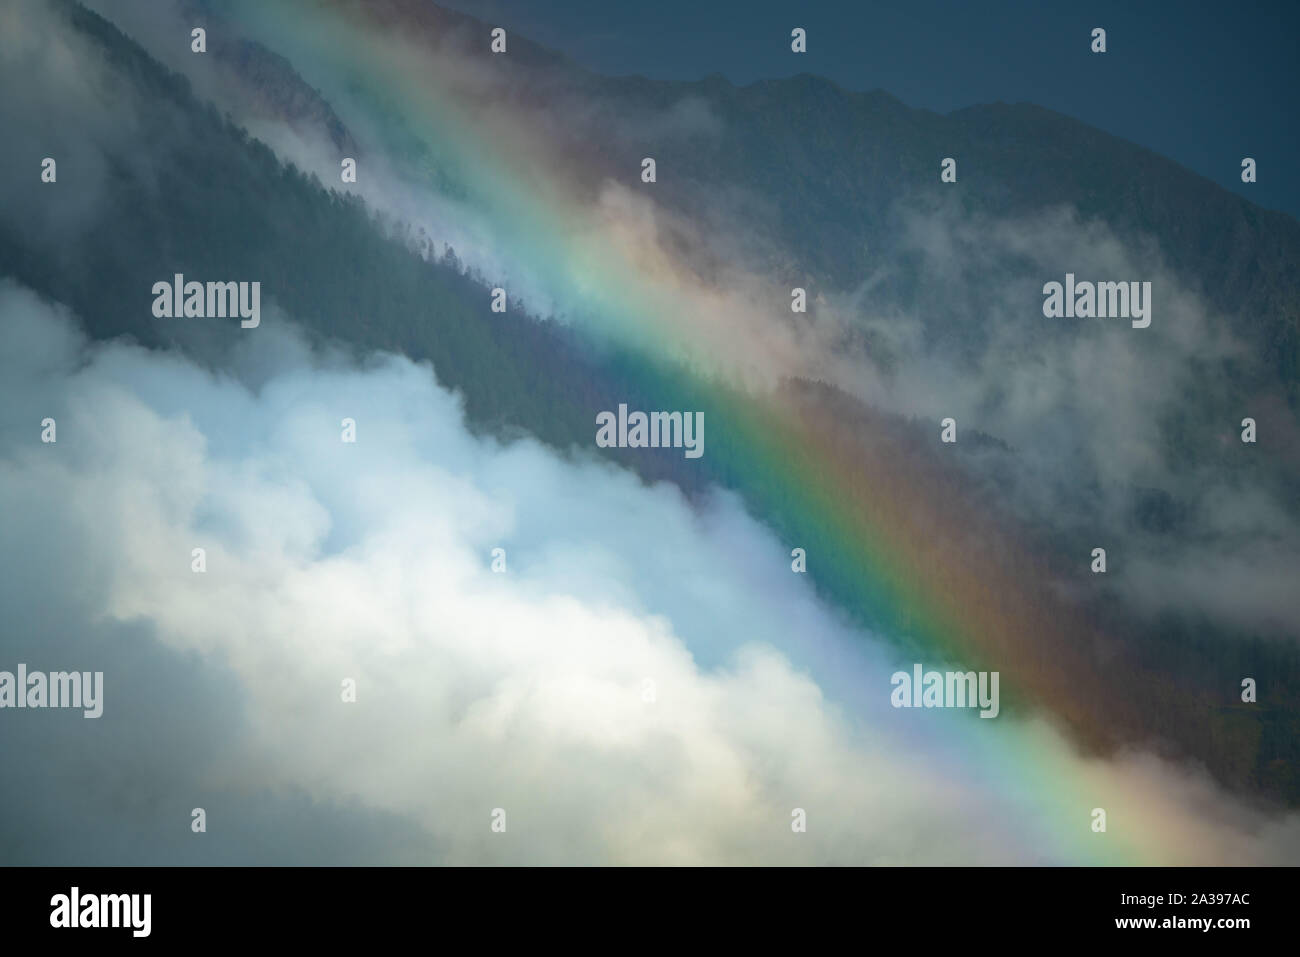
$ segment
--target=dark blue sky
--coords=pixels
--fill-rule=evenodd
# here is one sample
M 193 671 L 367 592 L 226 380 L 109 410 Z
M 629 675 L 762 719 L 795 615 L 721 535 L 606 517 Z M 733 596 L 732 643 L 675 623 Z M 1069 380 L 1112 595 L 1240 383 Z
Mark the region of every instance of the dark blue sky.
M 805 72 L 823 75 L 853 90 L 883 89 L 911 105 L 944 112 L 978 103 L 1029 101 L 1061 112 L 1161 153 L 1266 207 L 1300 216 L 1300 185 L 1297 181 L 1300 0 L 1197 2 L 1006 0 L 985 3 L 972 0 L 645 0 L 439 0 L 447 5 L 522 33 L 597 72 L 690 80 L 719 72 L 736 84 Z M 795 25 L 808 30 L 808 54 L 791 54 L 788 35 Z M 1251 186 L 1240 182 L 1240 160 L 1246 155 L 1257 159 L 1259 181 Z M 1094 56 L 1089 49 L 1091 28 L 1107 29 L 1108 53 Z

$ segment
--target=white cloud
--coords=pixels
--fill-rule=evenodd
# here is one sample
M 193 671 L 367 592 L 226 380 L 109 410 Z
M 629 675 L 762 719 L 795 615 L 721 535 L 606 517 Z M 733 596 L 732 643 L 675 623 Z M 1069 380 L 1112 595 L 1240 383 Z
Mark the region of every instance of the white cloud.
M 291 795 L 411 822 L 427 843 L 428 862 L 996 862 L 1103 858 L 1118 851 L 1076 839 L 1098 792 L 1121 804 L 1143 782 L 1122 766 L 1082 762 L 1044 726 L 890 709 L 887 661 L 868 635 L 851 633 L 788 568 L 788 551 L 724 496 L 695 512 L 671 486 L 650 487 L 591 456 L 569 461 L 527 439 L 505 445 L 466 432 L 456 396 L 439 389 L 428 366 L 381 356 L 359 369 L 309 352 L 291 333 L 270 325 L 246 336 L 237 376 L 213 375 L 181 359 L 118 343 L 87 345 L 70 329 L 70 320 L 20 289 L 0 286 L 0 330 L 10 344 L 0 371 L 3 601 L 6 620 L 75 634 L 64 655 L 107 654 L 105 722 L 140 678 L 114 668 L 104 628 L 147 626 L 161 649 L 220 681 L 230 739 L 198 776 L 215 790 Z M 1036 753 L 1064 763 L 1093 791 L 1065 802 L 1010 778 L 990 753 L 1022 765 Z M 1134 815 L 1199 827 L 1160 774 Z M 117 758 L 133 767 L 151 744 L 148 728 L 137 729 Z M 1214 846 L 1240 853 L 1235 822 L 1214 825 Z M 59 443 L 42 446 L 35 425 L 46 414 L 58 418 Z M 808 834 L 790 832 L 792 808 L 808 810 Z M 508 573 L 491 572 L 488 552 L 507 548 Z M 207 548 L 207 574 L 190 571 L 192 547 Z M 357 420 L 357 444 L 340 442 L 340 419 Z M 490 811 L 506 808 L 508 833 L 490 832 Z M 358 703 L 340 701 L 341 679 L 357 680 Z M 131 790 L 147 808 L 155 781 L 138 780 Z M 1144 852 L 1157 857 L 1191 853 L 1169 845 Z M 654 681 L 656 701 L 643 701 L 646 678 Z M 1250 844 L 1252 857 L 1276 852 Z

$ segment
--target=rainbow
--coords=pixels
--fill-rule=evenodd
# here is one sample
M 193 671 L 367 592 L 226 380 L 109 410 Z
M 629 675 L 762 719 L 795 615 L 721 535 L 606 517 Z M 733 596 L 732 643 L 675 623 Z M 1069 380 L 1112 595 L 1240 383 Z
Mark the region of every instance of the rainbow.
M 808 548 L 809 572 L 819 591 L 860 625 L 890 639 L 900 665 L 953 663 L 1000 672 L 1011 730 L 961 714 L 926 717 L 926 748 L 946 761 L 964 789 L 1021 809 L 1022 858 L 1046 863 L 1135 864 L 1206 862 L 1229 850 L 1198 848 L 1195 818 L 1132 767 L 1108 759 L 1138 721 L 1128 697 L 1139 680 L 1149 694 L 1172 695 L 1169 679 L 1143 671 L 1118 652 L 1107 672 L 1100 672 L 1093 651 L 1104 638 L 1074 621 L 1048 586 L 1044 559 L 960 483 L 935 452 L 833 386 L 817 384 L 824 353 L 771 316 L 788 305 L 788 293 L 759 283 L 740 295 L 700 277 L 691 263 L 655 239 L 663 214 L 632 168 L 622 183 L 554 137 L 518 103 L 492 99 L 492 69 L 509 70 L 508 57 L 491 56 L 485 28 L 480 58 L 448 56 L 428 9 L 417 3 L 236 0 L 230 16 L 250 36 L 281 55 L 351 123 L 375 136 L 408 176 L 424 172 L 477 219 L 515 275 L 542 283 L 564 321 L 617 350 L 630 390 L 664 397 L 660 408 L 706 408 L 709 422 L 708 478 L 742 493 L 749 507 L 791 545 Z M 1103 836 L 1090 828 L 1092 808 L 1106 808 L 1109 828 Z

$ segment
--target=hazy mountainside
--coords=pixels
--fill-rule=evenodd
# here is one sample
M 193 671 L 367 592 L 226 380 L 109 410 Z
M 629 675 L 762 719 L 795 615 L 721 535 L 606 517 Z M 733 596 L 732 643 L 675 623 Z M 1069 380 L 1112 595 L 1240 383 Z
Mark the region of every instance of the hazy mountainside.
M 1210 313 L 1201 336 L 1232 335 L 1246 348 L 1228 358 L 1209 348 L 1187 360 L 1197 365 L 1196 387 L 1179 402 L 1159 409 L 1161 454 L 1180 468 L 1233 472 L 1267 486 L 1300 522 L 1300 271 L 1300 225 L 1289 216 L 1260 209 L 1164 158 L 1053 112 L 1025 104 L 974 107 L 945 116 L 910 108 L 884 92 L 854 93 L 808 75 L 735 87 L 719 76 L 688 84 L 596 76 L 514 35 L 509 57 L 492 57 L 486 95 L 467 81 L 465 98 L 484 97 L 484 112 L 508 102 L 562 144 L 578 167 L 577 188 L 596 192 L 604 181 L 634 182 L 642 157 L 653 154 L 663 172 L 653 189 L 656 204 L 673 213 L 656 224 L 665 243 L 681 250 L 700 276 L 711 278 L 737 256 L 775 282 L 808 288 L 814 315 L 821 297 L 887 317 L 903 312 L 921 324 L 927 350 L 949 358 L 959 372 L 1005 348 L 995 337 L 1006 325 L 990 321 L 991 303 L 1017 324 L 1014 337 L 1034 344 L 1093 332 L 1040 322 L 1041 284 L 1073 272 L 1084 278 L 1141 279 L 1157 268 L 1197 296 Z M 987 232 L 1023 221 L 1032 225 L 1062 208 L 1074 211 L 1059 228 L 1107 244 L 1112 237 L 1146 253 L 1135 274 L 1093 275 L 1072 246 L 1034 250 L 985 241 Z M 366 8 L 410 34 L 479 62 L 488 25 L 429 4 L 382 0 Z M 1126 510 L 1148 516 L 1154 496 L 1195 521 L 1197 486 L 1156 488 L 1149 478 L 1119 492 Z M 1245 462 L 1225 449 L 1223 435 L 1248 409 L 1268 425 L 1268 455 Z M 1070 527 L 1097 520 L 1098 510 L 1087 497 L 1068 492 L 1029 517 L 1045 527 Z M 887 371 L 896 364 L 896 354 L 880 322 L 847 330 L 844 346 Z M 389 147 L 410 157 L 418 178 L 432 168 L 439 190 L 455 187 L 442 179 L 443 156 L 404 142 Z M 1187 323 L 1171 309 L 1167 283 L 1156 281 L 1161 330 Z M 940 183 L 938 162 L 947 155 L 958 159 L 959 184 Z M 1078 484 L 1084 490 L 1103 479 L 1082 469 Z M 1016 471 L 1008 462 L 994 469 L 1000 480 Z
M 493 65 L 502 78 L 495 92 L 538 107 L 570 98 L 583 105 L 565 115 L 566 131 L 609 175 L 628 178 L 645 155 L 654 155 L 664 170 L 655 196 L 682 211 L 705 218 L 732 197 L 748 197 L 743 210 L 753 229 L 767 240 L 772 269 L 813 286 L 852 290 L 886 264 L 896 267 L 888 279 L 905 304 L 926 309 L 928 275 L 909 268 L 898 217 L 900 207 L 956 203 L 966 213 L 1009 217 L 1068 203 L 1086 220 L 1101 219 L 1123 239 L 1137 243 L 1155 237 L 1168 264 L 1260 349 L 1265 366 L 1286 390 L 1293 411 L 1300 396 L 1300 224 L 1291 216 L 1256 206 L 1160 155 L 1060 114 L 1028 103 L 977 105 L 944 115 L 909 107 L 884 91 L 852 92 L 809 73 L 737 87 L 719 75 L 688 83 L 595 75 L 519 36 L 512 36 L 510 56 Z M 411 0 L 380 0 L 372 5 L 394 22 L 461 51 L 479 50 L 490 25 L 458 13 Z M 958 159 L 960 190 L 939 181 L 940 159 Z M 946 310 L 931 321 L 950 325 L 957 319 Z
M 1295 335 L 1300 287 L 1300 225 L 1291 216 L 1259 208 L 1165 158 L 1069 118 L 1029 104 L 976 106 L 945 116 L 910 108 L 883 92 L 851 93 L 813 76 L 801 76 L 737 89 L 719 80 L 686 86 L 718 109 L 724 133 L 712 150 L 684 150 L 673 159 L 703 183 L 724 176 L 754 186 L 780 207 L 779 227 L 800 252 L 802 262 L 826 282 L 847 288 L 863 280 L 892 249 L 893 224 L 886 215 L 900 198 L 912 197 L 940 204 L 955 195 L 967 210 L 1009 216 L 1056 204 L 1070 203 L 1086 218 L 1099 217 L 1126 237 L 1156 236 L 1174 268 L 1196 283 L 1218 309 L 1239 319 L 1277 349 L 1290 349 L 1278 372 L 1295 380 Z M 939 160 L 950 156 L 958 160 L 960 191 L 939 181 Z M 640 84 L 625 80 L 629 96 L 652 95 Z M 923 276 L 911 276 L 910 294 L 923 297 Z
M 440 382 L 462 392 L 473 423 L 501 434 L 524 431 L 560 448 L 591 447 L 593 410 L 617 407 L 703 409 L 711 426 L 704 469 L 687 468 L 679 453 L 608 453 L 647 479 L 668 479 L 695 493 L 711 481 L 735 489 L 776 532 L 822 556 L 809 576 L 856 619 L 906 643 L 907 622 L 882 618 L 884 603 L 831 527 L 809 526 L 788 485 L 746 469 L 743 443 L 761 440 L 728 428 L 750 397 L 586 343 L 570 329 L 522 314 L 493 315 L 484 286 L 447 259 L 431 262 L 419 255 L 402 229 L 377 221 L 358 200 L 344 197 L 283 164 L 107 22 L 71 6 L 71 22 L 103 52 L 117 86 L 106 94 L 130 108 L 135 128 L 86 132 L 60 115 L 58 102 L 9 105 L 5 123 L 29 133 L 2 163 L 7 182 L 30 177 L 43 155 L 61 154 L 58 192 L 7 192 L 0 213 L 0 271 L 73 309 L 99 338 L 130 334 L 149 346 L 176 343 L 218 366 L 235 329 L 213 322 L 153 319 L 151 286 L 178 271 L 197 279 L 259 279 L 267 298 L 321 337 L 431 360 Z M 748 214 L 760 241 L 749 250 L 780 273 L 811 275 L 808 286 L 851 290 L 888 261 L 887 290 L 959 350 L 977 336 L 978 288 L 970 293 L 971 315 L 953 315 L 950 296 L 929 302 L 934 279 L 905 247 L 900 200 L 940 207 L 939 158 L 959 158 L 962 205 L 1000 215 L 1069 201 L 1127 231 L 1157 233 L 1175 268 L 1194 279 L 1267 348 L 1268 367 L 1295 403 L 1298 228 L 1294 220 L 1258 209 L 1157 157 L 1036 107 L 985 107 L 942 117 L 908 108 L 884 94 L 851 94 L 808 76 L 736 89 L 718 78 L 685 85 L 594 78 L 518 40 L 512 71 L 548 70 L 548 80 L 517 87 L 520 99 L 581 94 L 624 116 L 671 111 L 687 93 L 708 105 L 659 142 L 659 157 L 664 199 L 699 216 Z M 1042 672 L 1067 726 L 1104 726 L 1085 743 L 1104 749 L 1136 740 L 1203 761 L 1228 784 L 1300 803 L 1300 731 L 1293 707 L 1229 712 L 1222 688 L 1254 669 L 1268 674 L 1275 701 L 1300 701 L 1300 657 L 1294 647 L 1248 631 L 1224 641 L 1184 619 L 1143 627 L 1088 586 L 1075 605 L 1044 593 L 1034 621 L 1045 624 L 1037 657 L 1016 667 Z M 877 463 L 938 460 L 942 452 L 906 422 L 816 384 L 792 383 L 774 406 L 771 429 L 836 448 L 847 461 L 862 461 L 862 485 L 902 485 Z M 1068 573 L 1067 549 L 1021 552 L 1004 507 L 984 486 L 934 468 L 934 485 L 922 491 L 956 520 L 913 530 L 926 543 L 913 573 L 952 559 L 989 565 L 992 581 L 1019 581 L 1037 564 Z M 235 54 L 270 109 L 334 124 L 341 143 L 353 134 L 275 55 L 245 43 Z M 1187 532 L 1179 501 L 1155 488 L 1143 493 L 1136 525 L 1156 535 Z M 634 171 L 645 150 L 626 123 L 612 137 L 587 140 L 594 163 Z M 574 121 L 577 139 L 605 123 L 599 108 Z M 997 442 L 976 437 L 957 454 L 980 460 Z M 1093 625 L 1109 628 L 1113 645 L 1088 637 Z M 97 184 L 91 193 L 62 187 L 80 180 Z M 815 487 L 817 460 L 810 456 L 805 476 Z M 989 605 L 1009 600 L 989 589 Z M 1172 660 L 1183 672 L 1162 678 Z M 1270 465 L 1273 482 L 1288 474 Z
M 317 333 L 363 350 L 385 349 L 432 361 L 442 383 L 464 390 L 472 420 L 492 428 L 524 426 L 559 445 L 590 441 L 591 423 L 547 401 L 547 396 L 587 389 L 591 407 L 608 407 L 614 395 L 635 398 L 632 383 L 601 383 L 601 374 L 576 339 L 559 326 L 486 310 L 487 290 L 450 258 L 431 263 L 416 253 L 403 226 L 375 220 L 360 200 L 325 190 L 195 97 L 186 78 L 167 71 L 103 19 L 69 3 L 70 20 L 103 50 L 118 84 L 110 95 L 129 104 L 139 124 L 128 139 L 81 140 L 79 131 L 56 113 L 37 109 L 13 122 L 38 128 L 9 159 L 14 172 L 49 151 L 65 155 L 60 181 L 73 183 L 93 172 L 94 191 L 79 187 L 46 192 L 6 192 L 0 210 L 0 270 L 71 308 L 97 338 L 128 335 L 149 346 L 180 345 L 199 357 L 218 364 L 231 342 L 230 328 L 219 323 L 156 320 L 151 313 L 152 284 L 178 273 L 200 280 L 257 277 L 271 302 Z M 511 383 L 510 391 L 494 387 L 497 380 Z M 135 138 L 150 145 L 141 156 Z
M 1027 103 L 978 105 L 943 115 L 908 106 L 883 91 L 853 92 L 809 74 L 737 87 L 718 75 L 691 84 L 595 75 L 517 35 L 509 56 L 493 64 L 500 74 L 494 93 L 536 108 L 571 101 L 561 133 L 599 174 L 624 180 L 652 153 L 666 170 L 654 193 L 663 204 L 703 222 L 739 214 L 760 240 L 747 250 L 776 276 L 812 290 L 853 290 L 872 280 L 878 296 L 918 313 L 938 338 L 980 336 L 979 307 L 1004 274 L 963 273 L 970 309 L 954 315 L 954 297 L 933 295 L 935 277 L 910 249 L 902 216 L 911 209 L 950 208 L 953 216 L 1010 218 L 1068 204 L 1083 220 L 1101 220 L 1122 239 L 1137 244 L 1157 239 L 1162 260 L 1257 350 L 1258 370 L 1237 370 L 1251 391 L 1279 386 L 1294 412 L 1300 399 L 1300 225 L 1290 216 L 1256 206 L 1158 154 L 1046 109 Z M 338 117 L 280 56 L 251 41 L 223 41 L 218 31 L 213 50 L 288 123 L 321 123 L 338 145 L 358 149 Z M 369 8 L 456 50 L 480 48 L 488 25 L 463 14 L 408 0 L 380 0 Z M 961 189 L 939 182 L 939 161 L 957 158 Z M 197 0 L 193 10 L 220 22 L 220 6 Z M 1074 268 L 1063 260 L 1059 274 Z

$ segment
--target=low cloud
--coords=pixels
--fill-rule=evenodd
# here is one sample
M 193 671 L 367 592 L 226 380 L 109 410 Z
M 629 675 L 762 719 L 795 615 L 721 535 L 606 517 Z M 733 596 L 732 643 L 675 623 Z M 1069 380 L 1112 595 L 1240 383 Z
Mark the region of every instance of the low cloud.
M 247 337 L 231 374 L 211 374 L 176 355 L 84 341 L 70 316 L 10 284 L 0 286 L 0 332 L 9 344 L 0 369 L 0 560 L 5 662 L 105 671 L 105 716 L 94 722 L 26 711 L 1 756 L 28 769 L 0 789 L 10 857 L 44 860 L 382 860 L 404 862 L 872 863 L 1276 859 L 1294 847 L 1295 830 L 1221 796 L 1214 821 L 1183 805 L 1186 773 L 1149 760 L 1083 761 L 1044 725 L 888 707 L 890 661 L 870 635 L 850 631 L 789 569 L 788 552 L 726 495 L 696 511 L 669 485 L 649 486 L 588 454 L 567 459 L 529 440 L 503 444 L 468 433 L 456 396 L 440 388 L 430 367 L 379 355 L 359 367 L 307 348 L 290 327 L 269 323 Z M 1026 771 L 1047 760 L 1085 791 L 1067 798 L 1018 786 L 1006 762 Z M 1133 809 L 1113 826 L 1113 844 L 1088 843 L 1088 809 L 1095 804 Z M 1155 815 L 1192 842 L 1151 842 L 1142 832 Z M 355 818 L 347 843 L 325 855 L 312 843 Z M 79 813 L 73 848 L 53 840 L 58 814 Z M 190 807 L 220 808 L 203 836 L 188 833 Z M 57 443 L 39 442 L 42 417 L 57 419 Z M 67 796 L 42 803 L 71 778 L 86 804 Z M 343 417 L 357 420 L 356 444 L 339 440 Z M 791 832 L 792 809 L 808 811 L 808 833 Z M 490 570 L 493 547 L 506 548 L 507 572 Z M 192 548 L 206 548 L 207 572 L 191 571 Z M 490 831 L 492 809 L 506 810 L 507 833 Z M 357 702 L 341 701 L 342 680 L 356 680 Z M 1277 841 L 1250 836 L 1265 827 L 1284 827 Z M 28 846 L 16 824 L 53 845 Z

